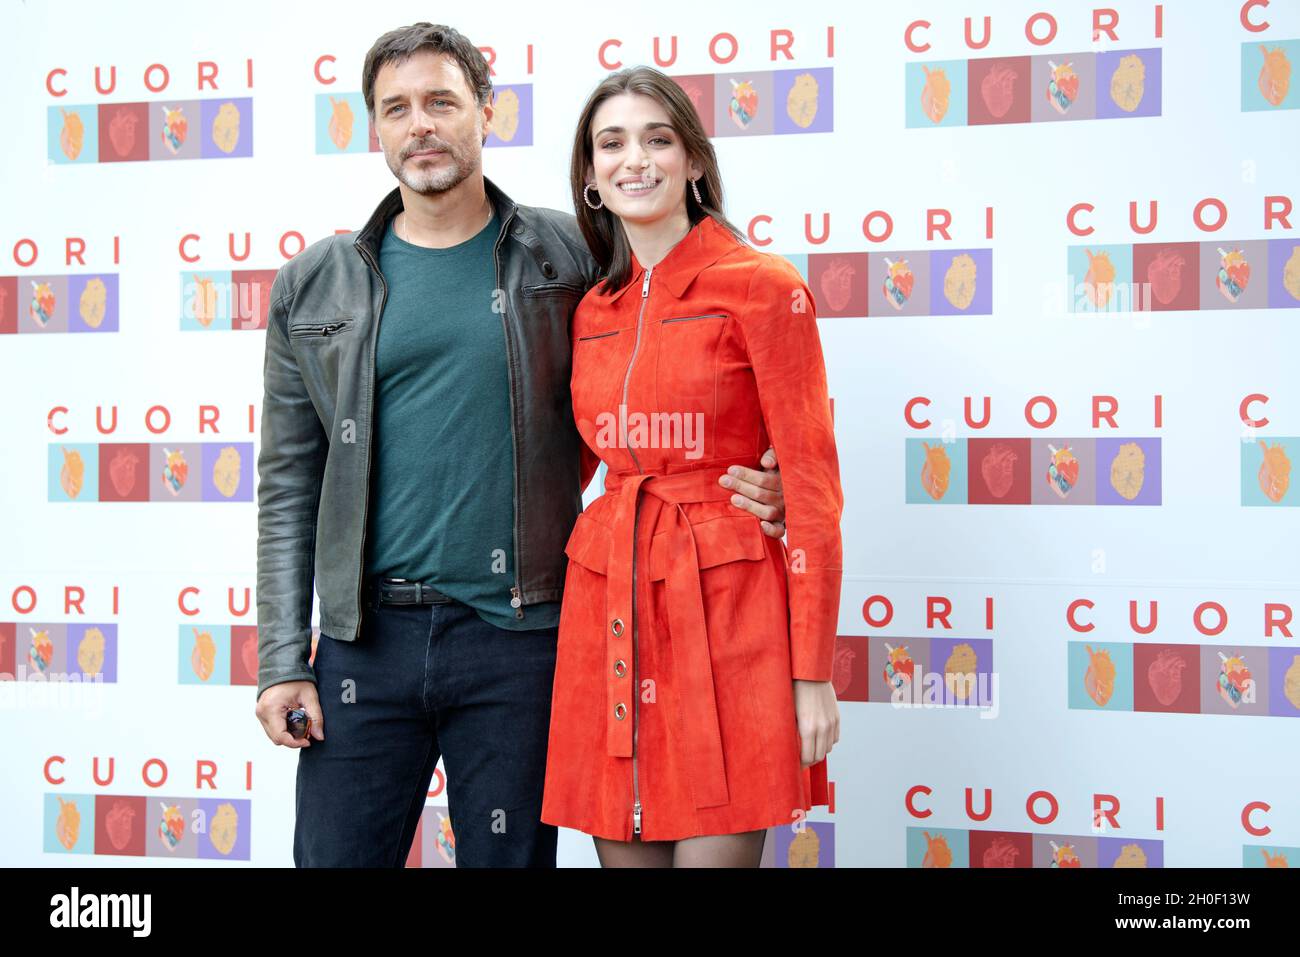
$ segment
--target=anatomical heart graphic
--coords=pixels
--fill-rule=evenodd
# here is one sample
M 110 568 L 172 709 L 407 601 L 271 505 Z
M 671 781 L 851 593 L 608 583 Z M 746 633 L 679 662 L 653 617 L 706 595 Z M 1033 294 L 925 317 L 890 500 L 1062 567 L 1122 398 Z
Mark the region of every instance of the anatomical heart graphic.
M 996 439 L 971 439 L 966 443 L 969 466 L 968 501 L 972 504 L 1029 504 L 1031 497 L 1030 477 L 1032 450 L 1029 439 L 1015 438 Z
M 953 853 L 944 835 L 940 834 L 932 837 L 926 830 L 923 835 L 927 843 L 927 848 L 921 864 L 922 868 L 951 868 L 953 859 Z
M 122 103 L 101 106 L 99 120 L 100 162 L 144 161 L 148 159 L 148 127 L 149 105 L 142 103 Z
M 1189 666 L 1187 659 L 1174 650 L 1166 648 L 1160 650 L 1146 668 L 1146 676 L 1147 682 L 1157 701 L 1162 705 L 1167 707 L 1173 705 L 1182 692 L 1184 686 L 1183 673 Z
M 1015 95 L 1017 81 L 1021 79 L 1014 68 L 1004 64 L 994 63 L 985 74 L 980 83 L 980 94 L 990 114 L 996 118 L 1004 118 L 1011 108 Z
M 1031 113 L 1030 90 L 1032 68 L 1029 56 L 972 60 L 968 62 L 968 80 L 967 103 L 968 121 L 971 125 L 1017 123 L 1029 122 Z
M 1114 691 L 1117 669 L 1106 648 L 1095 650 L 1089 645 L 1084 645 L 1088 656 L 1088 664 L 1083 678 L 1085 691 L 1096 704 L 1103 707 L 1109 702 Z
M 1187 264 L 1186 260 L 1175 251 L 1168 249 L 1160 249 L 1154 259 L 1148 264 L 1146 277 L 1156 301 L 1167 306 L 1174 302 L 1182 288 L 1183 277 L 1182 270 Z
M 868 315 L 868 290 L 869 256 L 865 253 L 815 253 L 808 256 L 809 286 L 815 297 L 819 317 L 835 316 L 839 317 L 864 316 Z
M 1289 91 L 1292 67 L 1284 48 L 1280 47 L 1269 48 L 1261 44 L 1259 48 L 1263 55 L 1263 61 L 1257 80 L 1258 88 L 1265 101 L 1272 106 L 1281 106 Z
M 982 856 L 982 866 L 986 868 L 1012 868 L 1017 867 L 1017 857 L 1020 851 L 1007 837 L 997 836 L 985 850 Z

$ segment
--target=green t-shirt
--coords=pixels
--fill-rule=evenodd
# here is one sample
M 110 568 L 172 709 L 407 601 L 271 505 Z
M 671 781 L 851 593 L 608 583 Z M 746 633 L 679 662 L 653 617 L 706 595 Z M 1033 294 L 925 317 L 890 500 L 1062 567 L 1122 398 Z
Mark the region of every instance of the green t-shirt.
M 389 288 L 377 339 L 373 469 L 365 559 L 367 579 L 379 576 L 421 581 L 474 608 L 483 619 L 499 627 L 516 630 L 555 627 L 559 621 L 559 601 L 527 606 L 521 619 L 510 605 L 514 574 L 514 468 L 507 361 L 502 315 L 493 310 L 496 281 L 493 249 L 500 227 L 496 215 L 476 236 L 451 248 L 431 249 L 406 243 L 388 225 L 380 250 L 380 267 Z

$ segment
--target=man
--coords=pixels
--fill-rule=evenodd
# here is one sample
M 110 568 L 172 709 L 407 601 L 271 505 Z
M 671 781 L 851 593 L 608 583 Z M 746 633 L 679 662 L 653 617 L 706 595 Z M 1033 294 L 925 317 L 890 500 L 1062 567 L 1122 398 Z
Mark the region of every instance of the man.
M 566 541 L 581 506 L 580 490 L 596 465 L 576 434 L 569 397 L 571 313 L 599 276 L 572 215 L 518 205 L 482 175 L 481 154 L 493 117 L 488 63 L 454 28 L 421 23 L 382 35 L 365 58 L 362 90 L 386 160 L 399 182 L 360 231 L 316 242 L 280 270 L 273 287 L 266 342 L 258 502 L 259 720 L 271 741 L 299 751 L 293 860 L 297 866 L 403 866 L 436 764 L 443 757 L 458 866 L 555 866 L 556 829 L 539 822 Z M 773 536 L 785 533 L 778 475 L 743 469 L 730 483 Z M 312 726 L 305 739 L 290 734 L 285 715 L 293 708 L 305 709 Z M 320 601 L 320 640 L 310 665 L 313 578 Z

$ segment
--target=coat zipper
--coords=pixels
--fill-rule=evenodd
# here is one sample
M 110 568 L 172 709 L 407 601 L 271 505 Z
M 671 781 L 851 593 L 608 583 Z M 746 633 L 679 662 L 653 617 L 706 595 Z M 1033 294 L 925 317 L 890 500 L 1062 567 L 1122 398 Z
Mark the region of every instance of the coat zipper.
M 381 283 L 381 294 L 380 307 L 372 327 L 370 345 L 370 366 L 367 386 L 369 403 L 366 460 L 366 478 L 363 491 L 362 528 L 359 565 L 357 575 L 357 630 L 359 635 L 364 607 L 363 594 L 365 571 L 365 547 L 368 525 L 368 506 L 373 443 L 374 403 L 374 383 L 376 368 L 375 356 L 379 326 L 388 296 L 388 286 L 377 262 L 365 247 L 358 244 L 358 248 Z
M 503 309 L 502 323 L 508 362 L 508 381 L 510 392 L 512 452 L 514 461 L 513 474 L 514 498 L 513 533 L 515 581 L 510 590 L 511 594 L 510 604 L 517 620 L 522 620 L 524 615 L 521 585 L 521 555 L 519 541 L 519 519 L 521 508 L 519 493 L 519 458 L 517 430 L 517 404 L 515 393 L 518 376 L 508 318 Z M 500 260 L 499 256 L 501 244 L 508 233 L 514 214 L 513 210 L 503 223 L 494 248 L 495 289 L 501 289 Z
M 639 666 L 637 648 L 636 587 L 636 531 L 639 502 L 639 496 L 633 517 L 632 570 L 631 636 L 633 655 L 633 685 L 634 707 L 632 765 L 633 805 L 632 820 L 634 837 L 641 834 L 642 807 L 639 797 L 639 786 L 637 760 L 637 744 L 639 729 Z M 630 376 L 639 347 L 643 317 L 646 306 L 653 267 L 647 267 L 642 288 L 642 303 L 638 314 L 633 352 L 629 360 L 622 392 L 622 404 L 626 408 Z M 644 474 L 625 432 L 623 439 L 640 474 Z

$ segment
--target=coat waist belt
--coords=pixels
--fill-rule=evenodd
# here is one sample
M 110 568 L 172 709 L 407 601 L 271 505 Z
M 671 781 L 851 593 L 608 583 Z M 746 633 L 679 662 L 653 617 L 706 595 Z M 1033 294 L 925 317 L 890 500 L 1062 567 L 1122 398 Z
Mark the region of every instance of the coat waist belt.
M 666 517 L 668 544 L 664 577 L 675 674 L 682 702 L 686 755 L 697 807 L 712 807 L 729 803 L 696 544 L 683 504 L 729 500 L 734 492 L 718 485 L 718 479 L 730 464 L 758 467 L 752 460 L 712 462 L 697 470 L 672 474 L 608 473 L 605 494 L 615 497 L 613 531 L 608 564 L 606 605 L 610 622 L 606 635 L 608 676 L 619 675 L 618 663 L 633 649 L 628 640 L 635 641 L 634 571 L 638 503 L 645 498 L 644 528 L 658 530 Z M 627 680 L 607 680 L 607 753 L 612 756 L 632 756 L 634 743 L 632 723 L 617 717 L 620 702 L 628 709 L 628 695 L 638 695 L 641 689 Z

